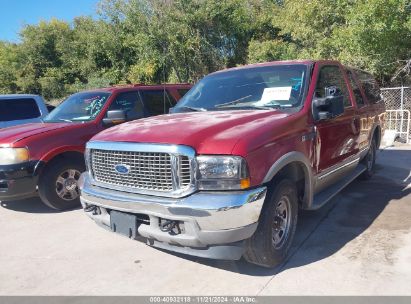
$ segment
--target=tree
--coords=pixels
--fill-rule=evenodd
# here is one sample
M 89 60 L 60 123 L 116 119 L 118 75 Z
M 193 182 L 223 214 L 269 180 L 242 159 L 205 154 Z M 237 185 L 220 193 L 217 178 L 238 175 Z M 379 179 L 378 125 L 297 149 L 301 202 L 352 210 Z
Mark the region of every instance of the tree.
M 410 82 L 411 38 L 411 6 L 408 0 L 224 0 L 100 0 L 99 5 L 99 18 L 79 16 L 71 23 L 54 19 L 24 26 L 20 32 L 21 42 L 16 44 L 0 42 L 0 93 L 33 93 L 42 94 L 48 99 L 60 98 L 76 91 L 117 84 L 131 83 L 194 82 L 210 72 L 247 63 L 300 58 L 338 59 L 347 64 L 371 71 L 385 83 L 392 81 L 399 83 Z
M 18 46 L 13 44 L 2 42 L 0 41 L 0 94 L 12 93 L 16 93 L 18 90 L 16 73 L 17 69 L 17 63 L 16 65 L 17 60 L 16 55 Z
M 124 40 L 127 45 L 135 50 L 135 61 L 132 65 L 129 76 L 134 79 L 149 80 L 159 82 L 167 79 L 180 82 L 195 81 L 204 75 L 221 68 L 234 66 L 246 62 L 248 43 L 252 34 L 253 24 L 253 1 L 232 0 L 224 1 L 212 0 L 208 1 L 192 0 L 170 1 L 136 0 L 125 1 L 117 0 L 113 1 L 105 0 L 102 6 L 105 18 L 110 23 L 122 28 L 128 37 Z
M 410 22 L 411 16 L 409 1 L 405 0 L 359 0 L 355 1 L 341 0 L 336 1 L 326 0 L 301 1 L 297 0 L 285 0 L 277 23 L 281 26 L 283 34 L 289 34 L 298 49 L 298 58 L 315 58 L 338 59 L 347 64 L 366 69 L 378 76 L 382 82 L 387 82 L 394 71 L 398 68 L 399 62 L 410 58 L 411 40 Z
M 408 26 L 411 21 L 411 12 L 407 6 L 408 0 L 379 0 L 367 1 L 357 1 L 355 5 L 349 10 L 346 19 L 347 26 L 336 29 L 334 36 L 336 41 L 335 46 L 339 54 L 339 58 L 344 62 L 360 67 L 364 68 L 379 76 L 382 82 L 389 82 L 392 75 L 401 63 L 401 61 L 411 58 L 411 32 Z
M 64 94 L 64 84 L 71 75 L 72 71 L 68 60 L 63 60 L 64 56 L 67 51 L 67 47 L 73 40 L 73 34 L 70 25 L 66 22 L 54 19 L 49 22 L 42 21 L 37 25 L 28 25 L 23 28 L 20 34 L 22 42 L 19 47 L 18 56 L 20 58 L 18 80 L 19 87 L 22 92 L 43 94 L 46 99 L 60 97 Z

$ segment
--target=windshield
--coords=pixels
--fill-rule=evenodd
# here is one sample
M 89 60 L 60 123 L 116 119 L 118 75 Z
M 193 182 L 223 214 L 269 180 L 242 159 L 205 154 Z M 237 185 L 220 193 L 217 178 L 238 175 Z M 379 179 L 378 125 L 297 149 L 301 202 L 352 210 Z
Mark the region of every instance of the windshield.
M 301 106 L 305 89 L 307 66 L 300 64 L 284 65 L 246 68 L 247 69 L 230 70 L 209 75 L 205 77 L 194 86 L 181 100 L 173 110 L 173 112 L 192 111 L 206 111 L 224 109 L 241 109 L 248 108 L 263 109 L 296 108 Z
M 94 119 L 101 111 L 111 93 L 103 92 L 85 92 L 71 95 L 67 99 L 44 118 L 44 122 L 59 122 L 63 121 L 68 122 L 75 122 L 90 121 Z

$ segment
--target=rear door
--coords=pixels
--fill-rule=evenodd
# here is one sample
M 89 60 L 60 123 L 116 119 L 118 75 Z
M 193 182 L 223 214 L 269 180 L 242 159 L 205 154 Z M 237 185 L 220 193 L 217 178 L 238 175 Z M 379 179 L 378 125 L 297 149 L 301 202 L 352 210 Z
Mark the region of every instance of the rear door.
M 316 171 L 319 181 L 317 191 L 342 177 L 347 171 L 342 169 L 352 162 L 353 157 L 357 154 L 358 150 L 356 146 L 357 138 L 359 133 L 358 126 L 355 122 L 355 109 L 349 93 L 349 90 L 341 66 L 337 64 L 324 63 L 319 67 L 317 80 L 314 97 L 324 98 L 327 87 L 337 87 L 344 98 L 344 112 L 341 116 L 326 120 L 314 122 L 317 129 L 317 136 L 316 149 L 318 158 Z
M 354 73 L 356 76 L 364 94 L 366 100 L 368 117 L 367 124 L 367 128 L 364 132 L 364 136 L 366 135 L 368 139 L 364 140 L 364 145 L 367 149 L 370 143 L 373 129 L 376 125 L 380 125 L 384 129 L 385 110 L 385 106 L 381 96 L 380 88 L 377 82 L 374 77 L 370 74 L 366 72 L 358 70 L 355 70 Z
M 181 85 L 177 86 L 173 85 L 174 86 L 168 86 L 166 89 L 169 94 L 175 102 L 177 102 L 190 90 L 192 86 L 190 85 Z
M 367 148 L 369 144 L 368 133 L 369 135 L 370 130 L 369 111 L 368 102 L 367 102 L 360 84 L 353 70 L 349 69 L 346 70 L 349 83 L 352 91 L 355 104 L 355 115 L 354 120 L 359 132 L 357 140 L 357 150 L 361 151 Z
M 0 99 L 0 128 L 12 126 L 20 124 L 36 122 L 40 122 L 41 112 L 34 98 L 7 98 L 5 99 Z
M 176 100 L 171 96 L 167 90 L 153 90 L 147 89 L 149 90 L 142 90 L 140 92 L 144 106 L 148 116 L 152 116 L 164 114 L 168 114 L 170 108 L 175 106 Z

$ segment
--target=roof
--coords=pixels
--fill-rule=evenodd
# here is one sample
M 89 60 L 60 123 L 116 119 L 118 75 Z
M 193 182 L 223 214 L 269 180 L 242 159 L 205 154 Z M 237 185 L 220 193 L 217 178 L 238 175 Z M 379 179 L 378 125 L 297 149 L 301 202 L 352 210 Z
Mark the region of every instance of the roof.
M 157 85 L 140 84 L 119 85 L 103 88 L 98 88 L 90 90 L 86 90 L 89 92 L 101 91 L 106 92 L 114 92 L 124 90 L 128 90 L 138 88 L 144 89 L 145 88 L 152 88 L 156 89 L 169 88 L 187 88 L 192 86 L 193 85 L 187 83 L 184 83 L 180 84 L 155 84 Z
M 313 60 L 285 60 L 283 61 L 275 61 L 260 63 L 251 64 L 230 68 L 224 69 L 210 74 L 213 74 L 228 71 L 245 69 L 257 67 L 272 66 L 280 65 L 299 64 L 306 64 L 304 65 L 311 64 L 317 61 Z
M 31 94 L 3 94 L 5 95 L 0 95 L 0 99 L 17 98 L 32 98 L 39 97 L 39 95 Z

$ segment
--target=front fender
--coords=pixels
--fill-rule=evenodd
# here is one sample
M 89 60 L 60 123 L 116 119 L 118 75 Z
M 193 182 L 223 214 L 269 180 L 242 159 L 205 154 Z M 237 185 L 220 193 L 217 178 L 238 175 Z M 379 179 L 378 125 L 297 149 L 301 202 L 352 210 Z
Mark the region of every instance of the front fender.
M 48 152 L 44 155 L 41 157 L 40 161 L 47 162 L 59 155 L 64 153 L 71 152 L 75 152 L 79 153 L 84 154 L 85 147 L 83 146 L 62 146 L 64 147 L 59 147 Z
M 264 178 L 263 183 L 269 183 L 278 173 L 282 169 L 286 166 L 292 163 L 296 163 L 301 166 L 303 170 L 305 183 L 303 199 L 303 208 L 307 208 L 312 205 L 313 198 L 314 180 L 312 170 L 309 159 L 302 153 L 297 151 L 293 151 L 287 153 L 281 157 L 274 163 L 271 166 L 267 172 Z

